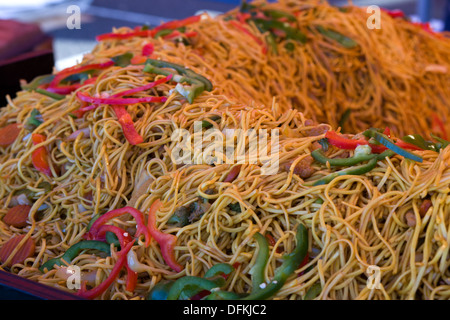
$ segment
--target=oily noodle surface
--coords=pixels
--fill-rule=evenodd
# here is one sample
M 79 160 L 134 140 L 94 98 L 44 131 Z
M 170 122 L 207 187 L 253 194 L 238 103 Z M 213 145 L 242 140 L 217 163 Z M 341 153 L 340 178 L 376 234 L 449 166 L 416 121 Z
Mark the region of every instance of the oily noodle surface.
M 153 286 L 164 279 L 177 279 L 186 275 L 202 276 L 208 268 L 218 263 L 239 263 L 236 271 L 227 279 L 226 290 L 247 294 L 252 289 L 250 270 L 255 262 L 257 246 L 253 236 L 256 232 L 270 233 L 276 242 L 270 246 L 270 257 L 266 272 L 266 281 L 271 279 L 283 256 L 295 247 L 295 230 L 300 223 L 306 224 L 309 234 L 309 262 L 292 275 L 274 299 L 302 299 L 309 288 L 320 282 L 322 289 L 319 299 L 450 299 L 449 271 L 450 199 L 448 195 L 450 179 L 450 147 L 438 153 L 428 151 L 418 152 L 424 159 L 423 163 L 416 163 L 397 156 L 379 162 L 374 170 L 361 176 L 342 176 L 323 186 L 307 187 L 294 170 L 295 165 L 310 155 L 314 143 L 324 135 L 309 135 L 314 127 L 304 114 L 288 107 L 282 95 L 277 98 L 278 103 L 249 104 L 245 97 L 253 95 L 253 90 L 242 96 L 244 102 L 236 102 L 236 96 L 227 97 L 232 81 L 221 83 L 219 70 L 213 77 L 214 92 L 205 92 L 191 104 L 173 90 L 175 86 L 170 81 L 147 92 L 136 93 L 135 97 L 168 96 L 165 103 L 143 103 L 126 106 L 145 142 L 134 147 L 128 143 L 110 106 L 103 105 L 86 113 L 83 118 L 75 119 L 68 115 L 82 106 L 73 93 L 59 102 L 35 92 L 21 92 L 0 111 L 1 124 L 16 123 L 23 125 L 34 107 L 40 111 L 45 121 L 33 132 L 47 135 L 44 144 L 50 152 L 53 174 L 51 178 L 35 170 L 31 162 L 31 152 L 40 146 L 33 146 L 28 132 L 23 128 L 17 140 L 9 147 L 0 149 L 0 247 L 14 235 L 27 235 L 17 249 L 30 237 L 36 242 L 35 254 L 23 263 L 6 267 L 10 259 L 3 261 L 2 268 L 26 278 L 67 290 L 63 267 L 43 273 L 37 268 L 50 259 L 61 256 L 70 246 L 82 240 L 90 220 L 98 214 L 129 205 L 147 214 L 152 203 L 159 198 L 163 205 L 157 213 L 157 225 L 160 230 L 178 236 L 174 256 L 185 269 L 177 274 L 167 266 L 155 241 L 146 249 L 141 238 L 133 248 L 139 278 L 136 290 L 130 293 L 125 290 L 127 276 L 125 271 L 98 299 L 145 299 Z M 280 129 L 280 170 L 273 175 L 262 175 L 260 164 L 242 164 L 237 178 L 231 182 L 223 182 L 234 166 L 229 164 L 209 165 L 196 153 L 196 163 L 184 166 L 174 164 L 170 153 L 177 145 L 170 137 L 177 127 L 194 133 L 194 122 L 211 119 L 215 114 L 221 119 L 211 124 L 225 134 L 226 129 Z M 112 94 L 140 86 L 161 77 L 142 72 L 143 65 L 131 65 L 125 68 L 111 67 L 103 71 L 95 82 L 79 89 L 92 95 Z M 112 255 L 106 258 L 85 250 L 71 263 L 80 267 L 85 280 L 92 286 L 98 285 L 108 276 L 117 260 L 117 251 L 112 247 Z M 28 227 L 21 229 L 8 226 L 2 220 L 13 200 L 14 192 L 24 188 L 34 192 Z M 208 200 L 211 205 L 198 221 L 177 229 L 167 223 L 177 208 L 197 201 L 201 197 Z M 139 50 L 137 39 L 127 43 L 101 43 L 83 63 L 99 62 L 124 50 Z M 193 50 L 183 46 L 172 52 L 173 43 L 161 43 L 154 53 L 164 59 L 189 64 L 193 59 Z M 381 270 L 381 289 L 372 291 L 367 287 L 368 269 L 373 264 Z M 115 219 L 111 222 L 134 235 L 136 220 L 128 215 Z M 192 68 L 212 76 L 214 68 L 212 52 L 205 50 L 205 63 Z M 328 74 L 329 85 L 337 90 L 334 75 L 313 68 L 305 71 L 308 77 Z M 312 181 L 336 170 L 315 163 Z M 373 83 L 363 89 L 371 104 L 376 95 L 372 90 L 385 88 Z M 433 204 L 423 218 L 419 214 L 419 205 L 427 197 Z M 406 124 L 407 114 L 393 107 L 397 123 Z M 405 223 L 405 214 L 411 211 L 415 214 L 416 224 L 412 228 Z M 211 31 L 223 27 L 223 21 L 207 21 Z M 73 141 L 67 138 L 81 128 L 90 133 L 80 135 Z M 249 91 L 251 84 L 235 79 L 235 85 Z M 222 34 L 230 44 L 236 33 L 230 31 Z M 38 186 L 42 182 L 50 182 L 51 190 L 46 192 Z M 240 212 L 230 210 L 229 204 L 240 203 Z M 311 44 L 296 49 L 306 56 Z M 235 58 L 235 65 L 247 63 L 242 55 Z M 297 82 L 301 91 L 307 90 L 307 81 Z M 338 15 L 330 8 L 324 7 L 323 14 Z M 413 94 L 429 90 L 422 84 Z M 440 56 L 433 45 L 428 54 Z M 428 102 L 419 100 L 424 114 Z M 246 75 L 243 68 L 240 77 L 257 80 Z M 381 111 L 371 109 L 368 118 Z M 402 103 L 409 103 L 410 97 L 405 95 Z M 269 65 L 264 70 L 268 72 L 277 64 Z M 199 38 L 208 37 L 206 28 Z M 397 64 L 392 72 L 402 72 Z M 330 104 L 330 120 L 335 118 Z M 255 95 L 257 101 L 269 98 Z M 348 71 L 342 68 L 342 78 Z M 312 115 L 314 110 L 303 108 Z M 440 90 L 436 83 L 432 90 Z M 283 86 L 283 75 L 278 82 Z M 210 143 L 204 142 L 203 151 Z M 369 111 L 358 109 L 361 114 Z
M 285 1 L 263 6 L 296 15 L 299 30 L 307 36 L 307 42 L 303 44 L 289 40 L 283 40 L 278 45 L 278 53 L 263 52 L 261 45 L 226 19 L 230 16 L 234 16 L 238 10 L 188 26 L 188 30 L 198 32 L 198 36 L 191 39 L 191 45 L 174 44 L 161 39 L 137 38 L 130 40 L 105 40 L 98 45 L 96 53 L 108 55 L 112 52 L 128 51 L 134 47 L 138 52 L 144 42 L 155 43 L 157 57 L 188 66 L 205 75 L 227 96 L 242 103 L 256 102 L 271 107 L 274 98 L 285 108 L 295 108 L 316 121 L 330 124 L 336 128 L 346 110 L 352 110 L 343 129 L 350 133 L 359 132 L 371 127 L 389 127 L 400 136 L 417 132 L 429 133 L 434 115 L 439 117 L 446 126 L 446 131 L 450 131 L 449 111 L 450 95 L 450 41 L 447 33 L 432 34 L 403 19 L 395 19 L 381 11 L 381 29 L 369 29 L 366 24 L 370 14 L 363 8 L 351 6 L 341 9 L 319 0 Z M 351 39 L 357 43 L 356 47 L 346 48 L 340 43 L 325 36 L 317 30 L 321 27 L 334 31 Z M 261 34 L 251 22 L 246 28 L 264 43 L 266 34 Z M 288 41 L 296 46 L 292 52 L 284 48 Z M 125 32 L 128 28 L 121 28 L 116 32 Z

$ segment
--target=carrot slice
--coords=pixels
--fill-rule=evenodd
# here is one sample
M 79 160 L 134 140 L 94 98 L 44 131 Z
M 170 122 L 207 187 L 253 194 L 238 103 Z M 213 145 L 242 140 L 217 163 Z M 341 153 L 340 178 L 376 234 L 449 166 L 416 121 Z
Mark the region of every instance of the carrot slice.
M 20 248 L 15 254 L 11 261 L 9 262 L 7 266 L 11 266 L 15 264 L 22 263 L 29 257 L 33 256 L 35 249 L 35 244 L 33 238 L 28 238 L 27 240 Z M 11 238 L 8 242 L 4 243 L 0 250 L 0 262 L 4 262 L 8 259 L 12 252 L 23 239 L 26 235 L 21 235 Z
M 13 226 L 17 228 L 22 228 L 26 226 L 27 224 L 27 220 L 29 213 L 31 209 L 31 206 L 27 205 L 17 205 L 19 206 L 12 207 L 7 213 L 3 219 L 3 223 L 4 222 L 9 225 Z
M 18 125 L 18 124 L 14 123 L 6 126 L 0 129 L 0 147 L 6 147 L 12 144 L 17 138 L 21 130 Z

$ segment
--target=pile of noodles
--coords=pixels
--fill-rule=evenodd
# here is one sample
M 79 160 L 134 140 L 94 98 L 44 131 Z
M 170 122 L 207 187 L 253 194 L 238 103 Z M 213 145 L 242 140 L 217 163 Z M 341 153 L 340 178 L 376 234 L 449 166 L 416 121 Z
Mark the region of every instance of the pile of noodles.
M 202 276 L 211 266 L 223 262 L 236 265 L 237 269 L 226 281 L 225 290 L 248 294 L 252 289 L 250 270 L 255 263 L 258 247 L 253 235 L 257 232 L 272 235 L 276 242 L 270 245 L 270 256 L 265 275 L 268 282 L 286 254 L 296 246 L 295 231 L 300 222 L 308 228 L 309 260 L 290 277 L 273 299 L 302 299 L 311 287 L 319 283 L 322 289 L 318 299 L 450 299 L 449 269 L 450 205 L 449 199 L 450 167 L 450 150 L 416 152 L 425 159 L 420 164 L 396 155 L 379 162 L 375 169 L 363 175 L 338 177 L 326 185 L 307 187 L 304 182 L 313 181 L 337 169 L 314 163 L 315 173 L 305 181 L 294 173 L 295 165 L 310 155 L 313 145 L 325 136 L 310 134 L 319 125 L 308 120 L 315 117 L 335 122 L 339 96 L 352 105 L 364 119 L 351 118 L 355 127 L 363 128 L 380 125 L 382 106 L 392 105 L 384 123 L 400 128 L 426 125 L 410 118 L 409 109 L 400 109 L 396 103 L 411 107 L 415 101 L 425 115 L 427 107 L 439 108 L 434 96 L 446 91 L 436 83 L 442 75 L 431 73 L 422 75 L 425 82 L 418 84 L 417 63 L 411 64 L 407 72 L 399 61 L 390 66 L 370 64 L 377 72 L 376 82 L 357 80 L 348 63 L 349 56 L 339 54 L 330 60 L 337 73 L 330 74 L 326 68 L 307 69 L 298 67 L 304 75 L 282 67 L 290 76 L 274 71 L 276 59 L 280 65 L 288 62 L 278 58 L 253 67 L 267 73 L 259 79 L 250 73 L 252 58 L 231 49 L 232 60 L 223 59 L 222 67 L 235 72 L 231 79 L 221 80 L 223 70 L 213 55 L 227 52 L 217 43 L 219 33 L 232 48 L 242 44 L 242 36 L 224 27 L 221 19 L 207 21 L 191 27 L 201 29 L 198 40 L 216 48 L 205 48 L 203 60 L 193 53 L 197 46 L 189 47 L 159 40 L 143 39 L 101 43 L 82 63 L 94 63 L 127 51 L 139 50 L 147 40 L 158 44 L 155 53 L 161 59 L 183 64 L 203 73 L 213 81 L 214 91 L 201 94 L 191 105 L 174 90 L 175 85 L 169 82 L 135 96 L 168 96 L 165 103 L 143 103 L 126 106 L 145 142 L 134 147 L 128 143 L 111 107 L 103 104 L 76 120 L 69 114 L 82 106 L 74 93 L 59 101 L 35 92 L 22 91 L 0 111 L 1 126 L 10 123 L 24 124 L 34 108 L 39 110 L 45 121 L 33 131 L 47 136 L 45 144 L 50 153 L 54 176 L 48 178 L 33 167 L 30 154 L 35 150 L 28 132 L 23 128 L 14 144 L 0 150 L 0 247 L 13 236 L 22 234 L 32 238 L 36 245 L 35 254 L 22 263 L 7 267 L 8 261 L 2 261 L 1 268 L 23 277 L 68 291 L 64 266 L 43 273 L 38 268 L 51 258 L 59 257 L 72 245 L 84 239 L 89 222 L 97 215 L 129 205 L 147 214 L 152 203 L 158 199 L 163 203 L 157 214 L 157 227 L 163 232 L 176 235 L 175 258 L 185 268 L 177 274 L 167 265 L 155 240 L 146 249 L 141 238 L 133 248 L 131 257 L 139 273 L 138 285 L 133 292 L 126 291 L 126 270 L 98 299 L 146 299 L 151 289 L 163 279 L 177 279 L 187 275 Z M 210 123 L 226 136 L 227 129 L 276 129 L 280 131 L 279 169 L 275 174 L 263 175 L 260 163 L 242 163 L 237 178 L 230 182 L 224 181 L 236 164 L 208 164 L 199 153 L 194 154 L 195 164 L 183 165 L 175 164 L 171 156 L 178 143 L 170 138 L 178 128 L 194 133 L 194 122 L 212 118 L 220 115 L 220 121 Z M 103 71 L 95 82 L 84 86 L 81 90 L 92 95 L 111 94 L 140 86 L 161 77 L 143 72 L 143 64 L 124 67 L 113 66 Z M 117 261 L 117 251 L 113 246 L 110 258 L 83 252 L 71 263 L 80 267 L 84 278 L 93 288 L 105 280 Z M 14 192 L 25 189 L 33 191 L 34 197 L 27 227 L 20 229 L 6 225 L 2 219 L 14 201 Z M 196 201 L 200 197 L 209 199 L 211 205 L 199 220 L 181 228 L 171 226 L 168 221 L 176 209 Z M 400 61 L 444 62 L 439 49 L 429 44 L 427 55 L 410 52 Z M 329 15 L 344 26 L 362 31 L 338 18 L 339 12 L 325 4 L 319 9 L 304 14 L 314 21 L 316 15 Z M 306 67 L 312 62 L 312 47 L 325 45 L 323 39 L 297 49 Z M 130 215 L 112 220 L 114 224 L 134 235 L 136 222 Z M 380 267 L 380 289 L 370 289 L 367 285 L 370 266 Z M 314 90 L 313 83 L 305 79 L 323 77 L 332 93 L 324 89 Z M 303 113 L 289 106 L 290 94 L 301 97 Z M 419 32 L 414 47 L 438 41 Z M 432 206 L 422 218 L 418 212 L 423 199 L 431 199 Z M 338 75 L 356 82 L 347 82 L 349 93 L 338 86 Z M 279 82 L 279 91 L 256 90 L 259 82 L 270 88 Z M 412 211 L 416 218 L 415 226 L 408 225 L 404 215 Z M 398 37 L 415 38 L 416 30 L 411 29 L 408 34 L 398 31 Z M 51 183 L 51 191 L 46 191 L 38 186 L 44 181 Z M 230 210 L 229 204 L 240 203 L 240 212 Z M 68 138 L 79 130 L 85 130 L 75 140 Z M 404 89 L 401 102 L 394 89 Z M 329 104 L 326 109 L 316 109 L 320 102 Z M 279 92 L 275 103 L 268 95 Z M 336 151 L 334 156 L 346 156 L 343 151 Z M 380 80 L 389 73 L 391 81 Z M 295 92 L 294 85 L 307 95 Z M 208 149 L 209 142 L 205 142 L 201 150 Z M 371 54 L 371 59 L 384 59 L 379 56 Z M 388 41 L 378 45 L 389 47 Z M 304 98 L 315 93 L 316 98 Z
M 158 56 L 196 69 L 208 76 L 215 85 L 219 84 L 220 92 L 240 102 L 249 103 L 253 101 L 270 107 L 274 98 L 285 108 L 296 108 L 312 119 L 337 127 L 346 112 L 351 114 L 343 127 L 348 132 L 360 132 L 369 127 L 381 127 L 388 126 L 400 136 L 414 132 L 428 133 L 433 124 L 433 117 L 439 117 L 449 132 L 450 127 L 448 106 L 450 102 L 450 40 L 447 33 L 431 33 L 404 19 L 394 18 L 381 10 L 380 29 L 369 29 L 367 25 L 372 13 L 364 8 L 349 6 L 342 8 L 329 5 L 326 1 L 311 0 L 297 1 L 282 0 L 276 3 L 255 2 L 264 8 L 277 10 L 295 15 L 299 30 L 308 37 L 305 44 L 289 40 L 279 40 L 277 53 L 261 51 L 261 46 L 251 37 L 235 27 L 229 19 L 238 13 L 239 9 L 215 18 L 206 18 L 201 22 L 188 26 L 188 30 L 198 32 L 198 37 L 192 38 L 189 45 L 175 44 L 161 39 L 137 38 L 131 40 L 105 40 L 100 43 L 94 53 L 100 55 L 107 55 L 124 50 L 129 50 L 130 46 L 139 50 L 144 42 L 151 42 L 155 44 Z M 356 47 L 347 48 L 317 31 L 318 26 L 332 30 L 356 42 Z M 266 43 L 265 36 L 251 22 L 246 28 L 262 42 Z M 287 42 L 295 43 L 293 52 L 284 48 Z M 116 30 L 120 33 L 130 31 L 126 27 Z

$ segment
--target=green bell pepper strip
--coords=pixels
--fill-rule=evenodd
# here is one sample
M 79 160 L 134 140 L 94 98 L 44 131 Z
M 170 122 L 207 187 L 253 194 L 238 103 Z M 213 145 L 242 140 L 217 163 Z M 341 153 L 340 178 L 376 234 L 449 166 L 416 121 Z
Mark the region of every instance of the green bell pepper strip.
M 147 64 L 144 68 L 144 72 L 154 73 L 167 76 L 171 75 L 173 76 L 172 80 L 179 83 L 176 88 L 178 92 L 188 100 L 192 104 L 195 98 L 201 94 L 205 89 L 205 84 L 196 78 L 191 77 L 182 75 L 168 71 L 168 70 L 157 67 L 152 64 Z M 191 87 L 187 89 L 180 85 L 185 82 L 191 85 Z
M 402 148 L 394 144 L 395 143 L 385 135 L 377 130 L 375 129 L 370 129 L 368 130 L 367 130 L 363 133 L 366 137 L 373 138 L 379 143 L 383 145 L 387 148 L 404 157 L 411 160 L 418 162 L 423 162 L 423 158 L 413 153 L 409 152 Z
M 307 36 L 299 30 L 290 26 L 284 22 L 272 20 L 266 20 L 257 18 L 252 20 L 258 28 L 262 33 L 273 30 L 274 29 L 283 31 L 286 35 L 286 39 L 296 40 L 304 45 L 307 41 Z
M 76 258 L 82 250 L 88 249 L 97 250 L 104 252 L 110 255 L 110 245 L 106 243 L 94 240 L 85 240 L 75 244 L 68 249 L 60 258 L 54 258 L 49 260 L 45 263 L 39 268 L 43 273 L 45 269 L 52 270 L 55 265 L 61 266 L 65 263 L 70 264 L 72 260 Z
M 326 164 L 327 162 L 332 166 L 336 166 L 340 167 L 347 166 L 352 166 L 357 164 L 361 162 L 368 161 L 376 157 L 377 157 L 377 155 L 372 153 L 366 154 L 356 154 L 352 157 L 348 158 L 330 158 L 326 157 L 322 149 L 315 149 L 311 154 L 312 157 L 317 161 L 323 164 Z
M 308 251 L 308 233 L 306 227 L 302 224 L 300 224 L 297 231 L 296 236 L 297 244 L 295 249 L 291 253 L 284 256 L 284 260 L 281 266 L 275 270 L 274 278 L 265 287 L 260 290 L 253 292 L 249 295 L 243 298 L 243 300 L 260 300 L 267 299 L 271 297 L 277 293 L 283 286 L 287 280 L 295 271 L 299 266 L 304 259 Z
M 316 28 L 320 33 L 329 38 L 336 41 L 346 48 L 350 49 L 355 47 L 359 44 L 358 43 L 352 39 L 341 34 L 335 31 L 328 29 L 325 28 L 321 26 L 317 26 Z
M 30 131 L 33 131 L 43 123 L 43 118 L 40 112 L 35 107 L 31 112 L 29 117 L 27 119 L 25 124 L 25 128 Z
M 439 141 L 435 144 L 438 152 L 439 151 L 442 149 L 445 149 L 449 144 L 450 146 L 450 142 L 437 136 L 433 134 L 430 134 L 431 137 L 437 141 Z
M 181 297 L 187 299 L 204 290 L 210 291 L 213 289 L 222 287 L 225 283 L 225 279 L 219 276 L 213 279 L 207 279 L 194 276 L 186 276 L 176 280 L 170 289 L 166 300 L 177 300 Z
M 232 292 L 220 290 L 213 292 L 206 297 L 205 300 L 239 300 L 242 298 L 239 294 Z
M 345 124 L 348 120 L 352 111 L 352 109 L 346 109 L 342 115 L 338 123 L 338 126 L 342 128 L 340 129 L 343 130 Z
M 218 276 L 222 274 L 227 275 L 231 274 L 235 269 L 233 266 L 227 263 L 220 263 L 211 267 L 205 274 L 204 278 L 212 278 Z
M 252 294 L 260 290 L 261 290 L 260 285 L 265 282 L 265 276 L 264 272 L 267 265 L 270 253 L 269 252 L 269 245 L 267 239 L 263 235 L 259 233 L 255 233 L 254 236 L 258 244 L 258 254 L 254 265 L 251 269 L 250 272 L 252 280 Z
M 266 41 L 270 48 L 272 53 L 274 54 L 278 54 L 278 48 L 277 43 L 273 34 L 269 33 L 266 37 Z
M 268 10 L 262 10 L 262 12 L 268 17 L 270 17 L 274 19 L 278 19 L 285 18 L 289 21 L 294 22 L 298 21 L 297 20 L 295 16 L 285 12 L 277 10 L 272 10 L 274 9 Z
M 424 150 L 431 150 L 435 151 L 435 149 L 434 144 L 426 141 L 421 135 L 416 134 L 412 134 L 410 135 L 404 136 L 401 140 L 405 142 L 416 146 Z
M 205 77 L 181 65 L 161 60 L 149 59 L 147 59 L 146 63 L 146 67 L 148 65 L 153 65 L 154 67 L 161 68 L 170 68 L 175 70 L 180 74 L 192 79 L 197 80 L 197 82 L 203 83 L 206 91 L 212 91 L 213 87 L 211 82 Z M 144 70 L 145 72 L 145 67 Z
M 316 283 L 312 285 L 306 293 L 303 300 L 312 300 L 316 298 L 321 293 L 322 289 L 322 288 L 320 283 Z
M 361 175 L 371 171 L 371 170 L 375 168 L 378 160 L 382 160 L 387 157 L 393 156 L 395 154 L 391 151 L 388 150 L 384 152 L 371 159 L 367 164 L 363 164 L 358 166 L 351 167 L 343 170 L 332 173 L 316 181 L 312 182 L 305 183 L 305 186 L 314 186 L 327 184 L 337 177 L 344 175 Z
M 170 290 L 174 283 L 174 281 L 164 280 L 156 284 L 151 290 L 147 298 L 147 300 L 166 300 Z
M 36 88 L 34 91 L 43 95 L 45 95 L 56 100 L 61 100 L 65 98 L 65 97 L 66 96 L 62 95 L 47 91 L 47 90 L 40 88 Z
M 40 86 L 46 84 L 48 84 L 54 79 L 55 75 L 48 74 L 50 75 L 45 75 L 39 76 L 35 78 L 29 83 L 21 85 L 22 90 L 30 91 L 34 90 Z
M 133 58 L 133 54 L 129 52 L 126 52 L 126 53 L 112 57 L 112 58 L 110 59 L 114 61 L 114 65 L 122 67 L 125 67 L 131 64 L 131 59 Z

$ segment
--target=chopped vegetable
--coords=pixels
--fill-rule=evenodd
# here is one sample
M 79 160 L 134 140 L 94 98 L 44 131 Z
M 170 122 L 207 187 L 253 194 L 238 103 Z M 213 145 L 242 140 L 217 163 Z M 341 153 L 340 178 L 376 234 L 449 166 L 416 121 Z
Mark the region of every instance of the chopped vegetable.
M 411 160 L 418 162 L 423 162 L 423 158 L 419 156 L 409 152 L 397 145 L 390 139 L 385 135 L 376 130 L 372 129 L 371 129 L 364 131 L 364 135 L 367 137 L 374 138 L 377 142 L 382 144 L 383 145 L 387 148 L 404 157 Z
M 45 272 L 53 269 L 55 265 L 60 266 L 65 264 L 69 265 L 80 253 L 83 250 L 97 250 L 105 253 L 110 256 L 110 246 L 103 242 L 92 240 L 85 240 L 77 243 L 71 246 L 61 257 L 57 258 L 50 259 L 39 268 L 43 272 Z
M 371 153 L 371 148 L 367 145 L 360 145 L 355 149 L 355 156 L 348 158 L 330 158 L 326 157 L 322 149 L 317 149 L 312 152 L 311 155 L 315 160 L 323 164 L 329 163 L 332 166 L 351 166 L 362 162 L 371 160 L 373 158 L 377 157 L 377 155 Z M 362 152 L 356 152 L 358 150 L 365 150 Z
M 273 279 L 262 288 L 260 285 L 260 289 L 243 298 L 245 300 L 261 300 L 270 298 L 278 292 L 283 286 L 287 280 L 295 271 L 306 256 L 308 248 L 308 233 L 306 227 L 302 224 L 300 224 L 297 231 L 296 236 L 297 244 L 293 252 L 284 256 L 284 260 L 281 266 L 275 270 Z
M 213 279 L 207 279 L 199 277 L 191 276 L 187 276 L 177 279 L 171 287 L 166 300 L 178 300 L 182 296 L 183 292 L 187 290 L 191 292 L 187 294 L 185 292 L 184 294 L 187 299 L 191 297 L 195 294 L 203 290 L 207 290 L 210 291 L 216 288 L 220 288 L 225 284 L 225 280 L 221 277 L 217 277 Z
M 330 29 L 327 29 L 322 26 L 316 26 L 317 30 L 326 37 L 338 42 L 339 43 L 346 48 L 350 49 L 355 47 L 358 45 L 356 41 L 337 32 Z
M 115 105 L 112 107 L 118 119 L 119 123 L 120 123 L 124 134 L 126 138 L 131 145 L 136 145 L 144 142 L 143 138 L 136 130 L 131 115 L 126 111 L 125 106 L 120 105 L 118 106 Z
M 315 186 L 320 185 L 327 184 L 337 177 L 344 175 L 361 175 L 371 171 L 376 165 L 378 160 L 382 160 L 386 157 L 391 157 L 394 153 L 391 151 L 386 151 L 382 153 L 371 159 L 370 159 L 368 163 L 357 166 L 352 167 L 339 171 L 330 174 L 318 180 L 311 183 L 306 183 L 305 186 Z
M 255 233 L 254 237 L 258 244 L 258 252 L 255 263 L 250 270 L 251 277 L 252 281 L 252 295 L 261 290 L 262 290 L 261 286 L 265 281 L 265 269 L 267 265 L 270 253 L 269 252 L 269 245 L 267 239 L 263 235 L 259 233 Z
M 235 269 L 233 266 L 227 263 L 218 263 L 220 264 L 216 264 L 209 269 L 205 274 L 204 278 L 213 278 L 213 277 L 221 275 L 222 276 L 226 279 Z
M 127 52 L 125 53 L 111 58 L 111 59 L 114 63 L 114 65 L 122 67 L 125 67 L 131 64 L 131 61 L 133 57 L 133 54 L 129 52 Z
M 49 163 L 49 157 L 48 152 L 45 146 L 41 146 L 33 151 L 32 154 L 32 162 L 34 167 L 39 171 L 45 174 L 50 177 L 52 174 Z M 46 139 L 47 138 L 43 135 L 39 134 L 32 134 L 32 141 L 33 145 L 36 145 L 41 143 L 45 141 Z
M 213 124 L 210 122 L 216 122 L 220 120 L 222 118 L 218 115 L 213 115 L 209 118 L 206 118 L 209 120 L 202 120 L 202 128 L 206 128 L 207 129 L 213 127 Z M 207 121 L 210 120 L 212 121 Z
M 19 249 L 11 260 L 6 266 L 9 267 L 13 265 L 22 263 L 28 258 L 33 256 L 35 249 L 35 242 L 30 236 L 25 242 Z M 19 244 L 27 235 L 19 235 L 15 236 L 3 244 L 0 250 L 0 262 L 4 263 L 9 258 L 11 254 L 16 248 Z
M 31 112 L 29 117 L 27 119 L 24 127 L 28 130 L 31 131 L 33 131 L 43 123 L 43 118 L 40 112 L 35 107 Z
M 352 109 L 346 109 L 342 115 L 338 123 L 338 125 L 341 129 L 341 130 L 343 129 L 345 124 L 348 120 L 352 111 Z
M 14 143 L 18 136 L 19 136 L 21 129 L 17 123 L 11 123 L 13 124 L 9 124 L 2 128 L 0 128 L 0 147 L 6 147 Z
M 313 300 L 321 294 L 322 288 L 320 283 L 316 283 L 312 285 L 306 293 L 303 300 Z
M 88 236 L 87 234 L 88 239 L 96 239 L 99 233 L 100 227 L 110 220 L 117 217 L 127 214 L 131 214 L 135 218 L 137 225 L 137 229 L 136 236 L 145 235 L 145 244 L 147 247 L 150 243 L 151 237 L 151 233 L 147 228 L 144 217 L 143 213 L 136 209 L 131 207 L 124 207 L 118 209 L 112 210 L 104 214 L 96 219 L 93 223 L 89 230 Z
M 44 85 L 48 84 L 52 82 L 55 76 L 56 75 L 43 75 L 35 78 L 29 83 L 27 83 L 23 81 L 21 82 L 21 86 L 22 90 L 31 91 L 32 91 Z
M 157 199 L 152 205 L 149 212 L 148 217 L 148 229 L 151 235 L 158 243 L 161 249 L 161 253 L 167 265 L 177 272 L 181 272 L 184 267 L 177 263 L 175 257 L 174 252 L 174 248 L 177 241 L 177 237 L 171 234 L 164 233 L 157 229 L 156 222 L 156 213 L 161 205 L 162 203 Z
M 3 222 L 9 225 L 17 228 L 21 228 L 25 227 L 28 223 L 27 222 L 28 216 L 31 209 L 31 206 L 27 205 L 19 205 L 13 207 L 9 209 L 5 216 L 3 218 Z
M 45 95 L 56 100 L 61 100 L 65 98 L 65 97 L 66 96 L 51 92 L 41 88 L 37 88 L 36 87 L 35 92 L 39 93 L 43 95 Z
M 144 56 L 148 56 L 152 54 L 153 54 L 154 50 L 154 45 L 151 43 L 147 43 L 147 44 L 143 46 L 142 51 L 142 55 Z
M 151 289 L 151 290 L 148 296 L 147 300 L 167 300 L 169 292 L 175 281 L 163 280 L 159 282 Z
M 103 63 L 90 64 L 81 66 L 76 65 L 72 67 L 67 68 L 57 73 L 52 81 L 50 82 L 49 87 L 58 87 L 62 81 L 70 76 L 77 74 L 79 74 L 85 71 L 92 70 L 96 70 L 105 69 L 110 67 L 115 64 L 115 61 L 111 60 L 109 60 Z
M 189 217 L 190 213 L 188 208 L 181 206 L 176 209 L 174 213 L 168 221 L 168 224 L 173 225 L 177 227 L 183 227 L 189 224 Z

